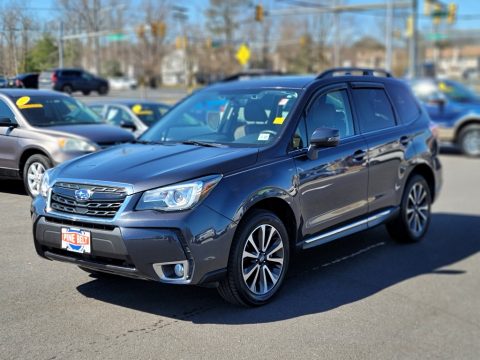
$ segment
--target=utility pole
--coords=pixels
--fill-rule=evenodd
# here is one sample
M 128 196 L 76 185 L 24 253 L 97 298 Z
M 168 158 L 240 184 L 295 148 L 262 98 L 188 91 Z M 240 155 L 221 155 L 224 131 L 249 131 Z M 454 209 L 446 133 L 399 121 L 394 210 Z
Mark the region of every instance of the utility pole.
M 337 9 L 338 5 L 338 0 L 335 0 L 334 3 L 334 35 L 334 52 L 333 56 L 334 60 L 334 67 L 339 67 L 340 65 L 340 44 L 339 13 Z
M 418 0 L 412 0 L 412 7 L 411 11 L 412 21 L 412 35 L 410 39 L 409 48 L 409 75 L 412 77 L 416 77 L 418 69 L 417 63 L 418 31 L 417 32 L 418 24 Z
M 392 29 L 393 25 L 393 0 L 387 0 L 386 7 L 386 35 L 385 42 L 386 44 L 385 63 L 386 70 L 390 72 L 392 71 L 392 64 L 393 42 L 393 33 Z
M 64 66 L 64 38 L 63 40 L 64 32 L 64 25 L 63 21 L 60 21 L 59 28 L 58 40 L 59 58 L 59 68 L 63 68 Z

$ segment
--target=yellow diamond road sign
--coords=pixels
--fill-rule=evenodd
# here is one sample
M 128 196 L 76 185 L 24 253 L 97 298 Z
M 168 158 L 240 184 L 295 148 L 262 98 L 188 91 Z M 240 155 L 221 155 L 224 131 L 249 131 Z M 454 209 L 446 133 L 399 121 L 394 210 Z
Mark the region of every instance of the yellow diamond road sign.
M 243 66 L 247 64 L 250 58 L 251 54 L 250 50 L 248 46 L 244 44 L 242 44 L 239 48 L 236 54 L 236 58 L 241 65 Z

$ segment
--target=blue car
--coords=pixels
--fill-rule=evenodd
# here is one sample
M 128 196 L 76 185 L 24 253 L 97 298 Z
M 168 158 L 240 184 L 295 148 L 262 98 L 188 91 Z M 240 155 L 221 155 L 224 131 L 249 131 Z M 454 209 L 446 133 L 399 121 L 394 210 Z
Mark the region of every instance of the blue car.
M 447 143 L 452 144 L 460 149 L 466 156 L 480 156 L 480 97 L 467 87 L 460 83 L 448 80 L 423 79 L 411 81 L 410 84 L 415 94 L 423 103 L 433 122 L 437 125 L 439 140 L 443 143 Z

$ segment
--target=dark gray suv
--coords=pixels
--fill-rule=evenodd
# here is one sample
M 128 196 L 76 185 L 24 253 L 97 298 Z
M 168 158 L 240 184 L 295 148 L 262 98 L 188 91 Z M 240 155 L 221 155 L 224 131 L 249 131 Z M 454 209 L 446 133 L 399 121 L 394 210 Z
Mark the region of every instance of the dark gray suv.
M 293 251 L 321 245 L 344 236 L 385 223 L 392 237 L 402 242 L 416 242 L 423 238 L 429 226 L 431 203 L 438 195 L 441 181 L 437 142 L 429 127 L 429 118 L 404 84 L 384 74 L 362 69 L 336 69 L 315 77 L 275 77 L 213 85 L 195 93 L 178 104 L 136 142 L 86 156 L 49 170 L 43 178 L 41 193 L 32 203 L 34 243 L 39 255 L 48 259 L 74 264 L 91 273 L 108 273 L 175 284 L 216 284 L 220 294 L 230 302 L 248 306 L 264 305 L 276 294 L 284 280 Z

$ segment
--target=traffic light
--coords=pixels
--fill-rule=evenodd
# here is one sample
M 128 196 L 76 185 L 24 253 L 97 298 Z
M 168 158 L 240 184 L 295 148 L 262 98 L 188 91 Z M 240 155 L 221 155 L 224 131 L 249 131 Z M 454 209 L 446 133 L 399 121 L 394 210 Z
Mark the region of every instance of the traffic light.
M 413 37 L 414 33 L 413 26 L 414 25 L 413 20 L 414 20 L 412 15 L 411 15 L 407 18 L 406 25 L 406 37 L 409 38 Z
M 259 4 L 255 6 L 255 21 L 262 22 L 264 18 L 264 11 L 263 6 Z
M 434 25 L 439 25 L 441 22 L 442 17 L 442 13 L 443 9 L 442 4 L 438 3 L 435 3 L 434 7 L 433 20 Z
M 450 25 L 451 24 L 455 23 L 456 19 L 456 15 L 458 6 L 454 3 L 450 3 L 448 6 L 448 10 L 447 21 Z
M 426 16 L 430 16 L 432 12 L 432 8 L 433 8 L 436 1 L 437 0 L 425 0 L 424 3 L 424 15 Z
M 145 36 L 145 26 L 143 25 L 139 25 L 136 29 L 137 36 L 140 38 L 144 38 Z
M 152 36 L 157 37 L 163 38 L 165 36 L 166 32 L 166 24 L 163 22 L 151 22 L 150 25 Z

